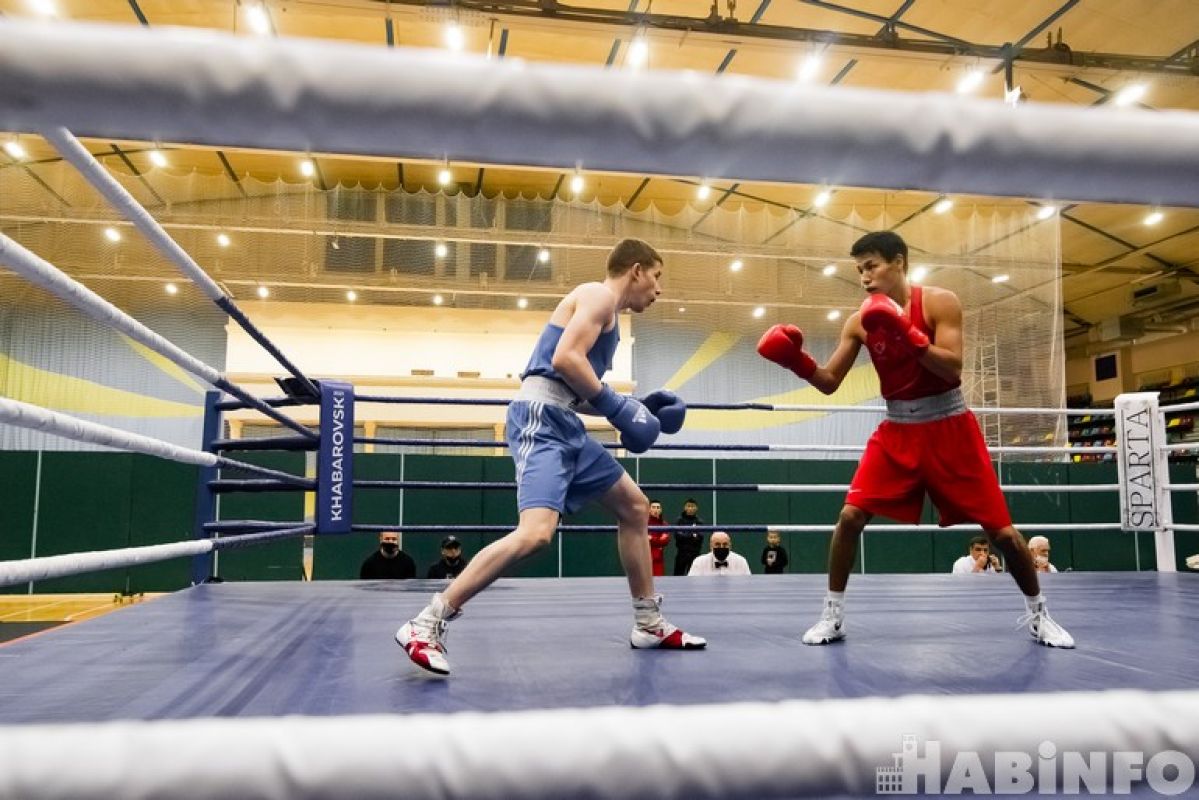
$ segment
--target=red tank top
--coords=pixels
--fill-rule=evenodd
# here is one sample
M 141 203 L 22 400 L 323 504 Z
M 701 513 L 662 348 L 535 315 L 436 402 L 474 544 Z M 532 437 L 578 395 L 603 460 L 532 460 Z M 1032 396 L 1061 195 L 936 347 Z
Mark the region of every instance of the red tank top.
M 882 394 L 887 399 L 911 400 L 943 393 L 960 385 L 960 380 L 949 381 L 936 375 L 922 366 L 911 354 L 906 345 L 891 341 L 891 337 L 879 330 L 868 334 L 866 342 L 870 357 L 879 376 Z M 914 285 L 911 289 L 909 316 L 915 326 L 935 342 L 934 331 L 929 328 L 923 312 L 922 287 Z

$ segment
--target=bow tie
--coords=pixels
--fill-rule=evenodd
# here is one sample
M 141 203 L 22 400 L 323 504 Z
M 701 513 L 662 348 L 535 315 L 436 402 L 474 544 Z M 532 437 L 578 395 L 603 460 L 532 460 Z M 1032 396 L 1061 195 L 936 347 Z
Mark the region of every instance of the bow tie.
M 727 567 L 729 562 L 726 560 L 724 561 L 714 560 L 714 564 L 717 569 Z

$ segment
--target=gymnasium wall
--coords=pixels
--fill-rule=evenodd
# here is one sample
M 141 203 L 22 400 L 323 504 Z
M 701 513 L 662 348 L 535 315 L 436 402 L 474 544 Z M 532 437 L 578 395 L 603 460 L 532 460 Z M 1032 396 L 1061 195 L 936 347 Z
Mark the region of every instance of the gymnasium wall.
M 101 325 L 77 311 L 37 296 L 26 298 L 28 306 L 11 297 L 0 303 L 0 395 L 194 449 L 201 444 L 204 384 L 161 356 L 105 325 Z M 215 308 L 188 304 L 184 309 L 144 309 L 136 315 L 140 321 L 197 358 L 222 371 L 225 363 L 225 316 Z M 94 446 L 11 426 L 0 426 L 0 450 L 48 450 L 65 451 L 98 450 Z
M 0 485 L 6 486 L 4 503 L 0 503 L 0 560 L 184 540 L 191 536 L 195 491 L 195 469 L 129 453 L 0 452 Z M 354 514 L 357 522 L 511 525 L 516 516 L 513 492 L 450 492 L 419 491 L 358 492 Z M 641 458 L 625 460 L 625 467 L 642 482 L 723 482 L 815 483 L 848 482 L 856 462 L 834 462 Z M 705 520 L 719 524 L 830 524 L 835 518 L 841 496 L 821 494 L 673 492 L 656 494 L 672 520 L 687 496 L 695 495 Z M 862 550 L 866 572 L 944 572 L 964 550 L 970 535 L 952 532 L 888 533 L 866 533 Z M 505 457 L 476 457 L 364 454 L 357 458 L 356 472 L 360 478 L 460 481 L 511 481 L 512 461 Z M 1152 535 L 1111 532 L 1051 533 L 1054 563 L 1062 570 L 1130 570 L 1154 568 Z M 563 575 L 619 575 L 615 544 L 610 535 L 568 533 L 513 573 L 525 577 L 557 576 L 560 552 Z M 32 586 L 34 592 L 133 592 L 173 590 L 187 586 L 189 564 L 184 559 L 43 582 Z M 1046 493 L 1012 495 L 1010 503 L 1017 522 L 1108 522 L 1118 518 L 1116 495 Z M 220 555 L 219 572 L 227 580 L 299 580 L 302 576 L 302 541 L 296 540 L 226 552 Z M 356 534 L 343 537 L 316 537 L 312 578 L 322 580 L 356 579 L 360 563 L 375 547 L 374 535 Z M 1001 477 L 1011 483 L 1056 485 L 1116 481 L 1113 464 L 1004 464 Z M 303 517 L 303 496 L 298 494 L 222 496 L 220 517 L 288 521 Z M 828 534 L 783 534 L 794 572 L 824 572 Z M 415 559 L 421 574 L 438 558 L 440 534 L 405 534 L 402 545 Z M 734 549 L 745 555 L 756 573 L 765 534 L 733 534 Z M 302 454 L 245 454 L 252 460 L 282 469 L 303 471 Z M 1175 497 L 1176 520 L 1198 522 L 1195 494 Z M 1199 550 L 1199 533 L 1177 533 L 1178 560 Z M 495 536 L 467 532 L 459 535 L 471 555 Z M 601 510 L 590 508 L 567 522 L 607 524 Z M 22 593 L 30 590 L 23 584 L 0 591 Z M 1174 481 L 1186 477 L 1177 466 Z

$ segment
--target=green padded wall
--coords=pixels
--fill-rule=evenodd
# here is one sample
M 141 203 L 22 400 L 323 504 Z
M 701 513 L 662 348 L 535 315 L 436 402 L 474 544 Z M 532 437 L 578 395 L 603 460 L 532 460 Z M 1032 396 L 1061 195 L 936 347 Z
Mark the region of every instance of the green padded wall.
M 134 455 L 125 453 L 91 452 L 44 452 L 36 552 L 40 556 L 128 547 L 133 492 L 132 475 Z M 36 593 L 79 592 L 118 592 L 126 589 L 126 570 L 121 569 L 79 575 L 39 582 L 33 587 Z
M 184 541 L 193 537 L 196 484 L 200 468 L 137 454 L 133 458 L 131 478 L 135 490 L 130 505 L 130 523 L 129 547 Z M 183 558 L 132 567 L 128 571 L 128 591 L 133 593 L 171 591 L 190 585 L 190 559 Z
M 217 554 L 217 575 L 226 580 L 299 580 L 303 578 L 303 544 L 301 536 L 282 541 L 224 551 Z M 296 492 L 251 494 L 226 494 L 219 497 L 219 518 L 223 520 L 260 520 L 294 522 L 303 520 L 304 508 L 303 493 Z M 305 453 L 247 452 L 238 454 L 238 460 L 300 475 L 305 472 Z
M 313 580 L 357 580 L 362 562 L 377 548 L 378 534 L 368 533 L 319 535 L 315 537 L 313 557 Z M 400 512 L 400 492 L 392 490 L 359 490 L 354 493 L 352 521 L 358 524 L 393 524 L 398 521 Z M 364 480 L 399 480 L 401 460 L 399 455 L 354 453 L 354 478 Z M 403 549 L 408 550 L 410 536 L 404 535 Z
M 36 554 L 45 555 L 185 540 L 191 538 L 197 468 L 131 454 L 100 452 L 47 452 L 43 454 Z M 390 524 L 402 519 L 407 523 L 514 526 L 517 518 L 514 491 L 407 491 L 360 490 L 355 497 L 355 522 Z M 621 462 L 642 483 L 848 483 L 857 462 L 755 459 L 672 459 L 642 458 Z M 675 520 L 687 496 L 695 496 L 706 522 L 728 523 L 833 524 L 844 499 L 841 493 L 746 493 L 678 490 L 647 492 L 662 502 L 669 522 Z M 1105 531 L 1050 531 L 1055 566 L 1063 570 L 1131 570 L 1155 568 L 1153 535 Z M 359 478 L 504 482 L 513 481 L 513 464 L 509 457 L 358 454 L 356 471 Z M 862 540 L 868 572 L 945 572 L 964 551 L 970 535 L 950 532 L 890 533 L 868 530 Z M 38 454 L 31 452 L 0 452 L 0 478 L 7 491 L 0 513 L 0 560 L 30 556 Z M 180 560 L 40 582 L 37 592 L 117 592 L 168 591 L 188 585 L 188 560 Z M 1114 493 L 1063 494 L 1050 491 L 1009 495 L 1014 524 L 1118 520 L 1118 500 Z M 227 580 L 300 579 L 302 543 L 296 540 L 222 553 L 219 572 Z M 1056 485 L 1117 482 L 1115 464 L 1014 463 L 1001 466 L 1004 483 Z M 560 545 L 564 576 L 620 575 L 617 547 L 608 534 L 566 534 Z M 316 537 L 313 576 L 318 579 L 356 579 L 361 561 L 375 549 L 375 534 Z M 220 518 L 295 521 L 303 518 L 303 496 L 298 493 L 223 495 Z M 824 573 L 829 534 L 787 533 L 782 536 L 790 557 L 789 572 Z M 417 563 L 419 577 L 438 559 L 441 534 L 409 534 L 404 536 L 404 548 Z M 556 576 L 559 568 L 558 540 L 510 573 L 530 577 Z M 302 474 L 305 457 L 295 453 L 248 453 L 241 458 Z M 735 533 L 734 546 L 758 573 L 765 533 Z M 1173 510 L 1177 522 L 1199 523 L 1199 493 L 1176 493 Z M 1199 532 L 1176 533 L 1177 567 L 1187 555 L 1199 551 Z M 568 524 L 611 524 L 610 516 L 595 505 L 564 521 Z M 459 533 L 469 557 L 503 534 Z M 1172 482 L 1195 482 L 1194 465 L 1172 464 Z M 674 543 L 667 550 L 667 572 L 673 571 Z M 25 593 L 27 586 L 5 587 L 7 593 Z M 935 512 L 926 506 L 924 521 L 935 522 Z
M 25 451 L 0 451 L 0 485 L 5 487 L 3 500 L 0 504 L 0 560 L 16 560 L 30 557 L 37 481 L 38 453 Z M 0 588 L 0 593 L 27 593 L 28 583 Z

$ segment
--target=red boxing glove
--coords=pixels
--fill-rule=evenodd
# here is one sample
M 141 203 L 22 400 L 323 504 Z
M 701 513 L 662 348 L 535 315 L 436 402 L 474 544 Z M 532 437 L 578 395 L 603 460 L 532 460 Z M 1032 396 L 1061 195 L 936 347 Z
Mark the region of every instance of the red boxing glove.
M 878 331 L 890 337 L 903 340 L 919 358 L 927 350 L 931 342 L 927 335 L 918 329 L 904 313 L 902 307 L 887 295 L 880 293 L 871 293 L 861 305 L 860 312 L 862 325 L 868 334 Z
M 772 327 L 763 334 L 757 346 L 757 352 L 763 357 L 791 370 L 799 377 L 808 381 L 818 367 L 814 359 L 803 350 L 803 333 L 797 326 L 779 324 Z

